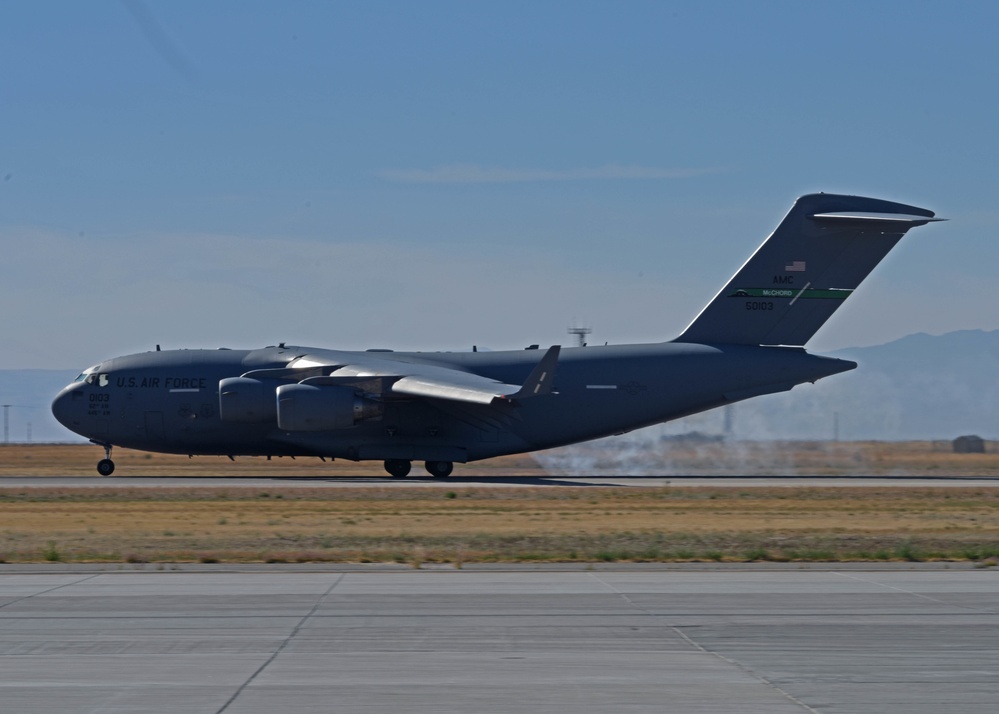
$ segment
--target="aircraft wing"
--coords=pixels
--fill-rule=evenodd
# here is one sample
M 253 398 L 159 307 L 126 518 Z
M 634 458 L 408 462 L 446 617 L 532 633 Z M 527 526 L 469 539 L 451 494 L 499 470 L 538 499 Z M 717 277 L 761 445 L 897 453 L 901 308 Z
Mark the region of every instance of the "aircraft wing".
M 390 390 L 392 394 L 429 398 L 445 399 L 455 401 L 488 405 L 503 399 L 518 391 L 520 387 L 468 374 L 458 373 L 444 377 L 422 376 L 406 376 L 392 384 Z
M 319 386 L 324 385 L 360 386 L 383 397 L 420 397 L 483 405 L 509 402 L 551 393 L 554 374 L 561 347 L 556 345 L 549 348 L 522 385 L 508 384 L 487 377 L 457 369 L 422 363 L 401 362 L 385 359 L 372 359 L 350 364 L 329 364 L 324 371 L 313 355 L 303 358 L 301 367 L 292 366 L 272 375 L 291 379 L 298 370 L 305 377 L 300 383 Z M 251 371 L 243 377 L 266 376 Z
M 493 404 L 499 401 L 512 401 L 551 393 L 554 371 L 561 348 L 557 345 L 548 350 L 522 385 L 507 384 L 473 374 L 441 368 L 442 374 L 417 374 L 404 377 L 394 383 L 391 388 L 392 393 L 481 404 Z

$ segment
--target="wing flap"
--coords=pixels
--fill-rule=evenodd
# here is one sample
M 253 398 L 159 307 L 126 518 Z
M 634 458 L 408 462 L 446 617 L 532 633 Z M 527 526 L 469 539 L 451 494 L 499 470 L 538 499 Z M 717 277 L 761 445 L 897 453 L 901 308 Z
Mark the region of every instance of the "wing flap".
M 503 398 L 518 391 L 519 387 L 481 378 L 481 384 L 465 380 L 457 381 L 437 379 L 423 376 L 402 377 L 392 385 L 389 391 L 393 394 L 450 400 L 485 405 L 492 404 L 494 400 Z M 460 375 L 466 377 L 471 375 Z

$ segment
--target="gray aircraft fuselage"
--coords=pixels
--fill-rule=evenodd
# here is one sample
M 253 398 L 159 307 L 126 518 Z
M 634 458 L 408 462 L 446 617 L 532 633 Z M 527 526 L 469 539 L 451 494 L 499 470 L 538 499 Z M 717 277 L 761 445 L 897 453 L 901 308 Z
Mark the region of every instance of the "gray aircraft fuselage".
M 318 354 L 336 363 L 383 361 L 428 364 L 467 371 L 508 383 L 522 383 L 542 355 L 540 350 L 456 353 L 339 352 L 287 346 L 247 351 L 226 349 L 159 351 L 114 358 L 91 370 L 98 378 L 69 385 L 57 396 L 52 409 L 62 424 L 95 442 L 166 453 L 245 455 L 305 455 L 352 459 L 433 459 L 462 462 L 552 447 L 625 432 L 763 394 L 776 392 L 855 368 L 854 362 L 811 355 L 798 348 L 666 343 L 571 348 L 561 351 L 552 394 L 528 400 L 499 412 L 496 408 L 451 403 L 444 400 L 404 399 L 387 402 L 381 418 L 330 432 L 285 432 L 272 423 L 223 423 L 219 413 L 219 381 L 255 370 L 282 368 L 296 358 Z
M 431 476 L 449 476 L 453 464 L 559 446 L 630 431 L 764 394 L 775 393 L 857 367 L 853 362 L 807 354 L 803 347 L 909 229 L 939 220 L 927 209 L 878 199 L 830 194 L 812 194 L 799 198 L 779 226 L 677 339 L 666 343 L 463 353 L 351 352 L 280 345 L 256 350 L 192 350 L 158 351 L 110 359 L 88 370 L 56 397 L 52 411 L 61 424 L 105 448 L 106 458 L 97 465 L 102 476 L 113 473 L 112 446 L 186 454 L 332 457 L 354 460 L 384 460 L 387 472 L 398 477 L 408 474 L 413 460 L 422 460 Z

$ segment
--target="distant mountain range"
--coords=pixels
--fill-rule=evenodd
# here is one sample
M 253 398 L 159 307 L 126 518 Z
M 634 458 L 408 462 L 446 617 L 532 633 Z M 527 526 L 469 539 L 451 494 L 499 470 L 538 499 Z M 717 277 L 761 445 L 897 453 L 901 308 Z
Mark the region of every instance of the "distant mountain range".
M 838 435 L 841 440 L 919 440 L 948 439 L 971 433 L 995 440 L 999 435 L 999 331 L 964 330 L 940 335 L 914 334 L 883 345 L 845 349 L 827 355 L 857 361 L 858 369 L 819 381 L 814 385 L 801 385 L 786 393 L 744 401 L 731 407 L 731 431 L 736 438 L 761 439 L 831 439 Z M 724 414 L 708 413 L 665 425 L 668 434 L 689 431 L 719 433 L 724 430 Z
M 905 438 L 914 439 L 950 438 L 965 434 L 978 434 L 994 440 L 999 434 L 999 331 L 964 330 L 936 337 L 925 334 L 915 334 L 881 346 L 844 350 L 835 355 L 858 362 L 859 368 L 845 376 L 839 391 L 846 400 L 835 402 L 841 413 L 843 435 L 848 438 L 863 438 L 864 433 L 883 439 Z
M 917 333 L 883 345 L 842 350 L 829 355 L 859 362 L 858 369 L 823 380 L 814 385 L 801 385 L 790 392 L 753 399 L 730 407 L 731 434 L 738 439 L 805 439 L 884 440 L 950 439 L 963 434 L 976 434 L 991 439 L 999 439 L 999 331 L 964 330 L 937 336 Z M 18 442 L 31 441 L 80 441 L 55 421 L 48 408 L 54 395 L 77 375 L 77 370 L 0 370 L 0 404 L 9 404 L 9 439 Z M 653 428 L 665 435 L 696 431 L 709 434 L 721 434 L 726 428 L 724 410 L 717 410 Z

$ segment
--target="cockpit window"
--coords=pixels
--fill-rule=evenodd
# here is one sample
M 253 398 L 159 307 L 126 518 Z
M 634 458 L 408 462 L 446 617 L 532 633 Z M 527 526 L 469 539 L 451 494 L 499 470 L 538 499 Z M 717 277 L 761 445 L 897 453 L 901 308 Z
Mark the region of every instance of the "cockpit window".
M 92 385 L 96 384 L 102 387 L 106 387 L 109 382 L 108 374 L 102 373 L 98 374 L 80 375 L 86 383 Z
M 97 377 L 97 373 L 101 365 L 95 365 L 83 371 L 74 381 L 74 383 L 79 382 L 85 382 L 89 384 L 95 384 Z

